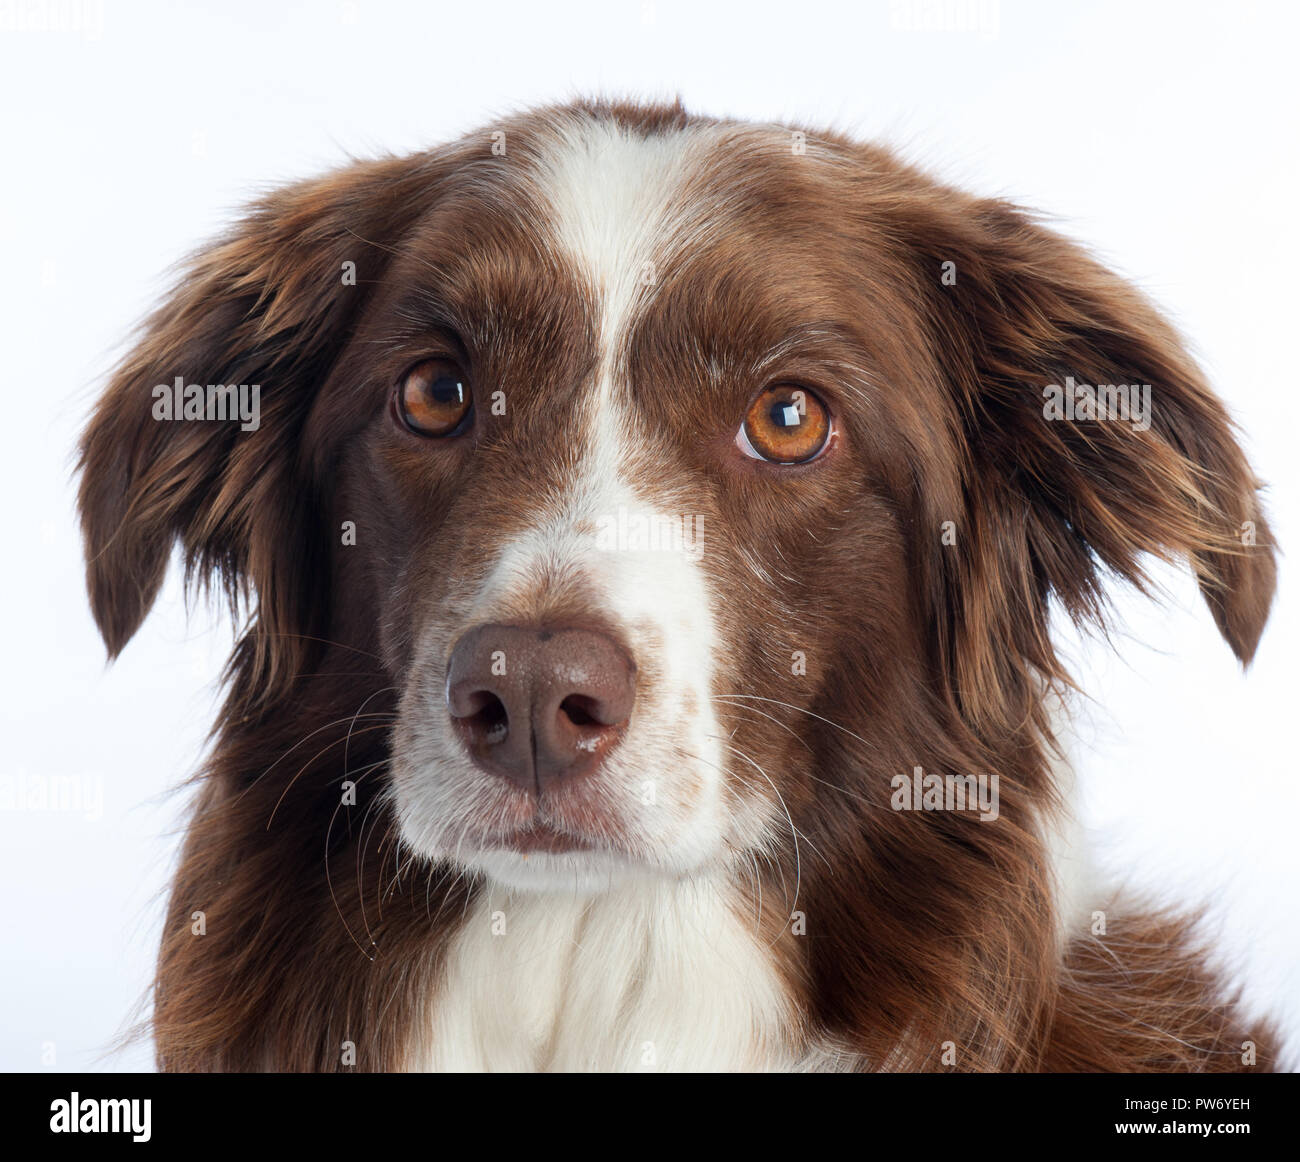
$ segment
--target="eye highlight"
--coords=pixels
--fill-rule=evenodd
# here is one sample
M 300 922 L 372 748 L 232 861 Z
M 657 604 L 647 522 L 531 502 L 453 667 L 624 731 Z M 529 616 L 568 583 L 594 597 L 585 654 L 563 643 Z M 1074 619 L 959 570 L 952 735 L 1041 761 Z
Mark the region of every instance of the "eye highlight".
M 828 445 L 831 432 L 830 414 L 822 401 L 809 389 L 793 384 L 775 384 L 761 391 L 751 404 L 736 437 L 736 445 L 749 457 L 779 464 L 803 463 L 815 459 Z
M 472 413 L 472 395 L 468 376 L 456 361 L 444 358 L 431 358 L 417 364 L 405 373 L 397 388 L 395 407 L 404 425 L 419 436 L 440 437 L 460 434 Z

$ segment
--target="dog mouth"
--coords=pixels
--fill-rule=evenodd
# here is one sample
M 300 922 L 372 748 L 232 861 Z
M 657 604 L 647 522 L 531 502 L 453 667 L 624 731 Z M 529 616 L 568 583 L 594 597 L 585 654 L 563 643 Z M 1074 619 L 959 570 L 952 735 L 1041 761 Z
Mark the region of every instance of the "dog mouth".
M 598 847 L 588 839 L 562 831 L 544 822 L 535 822 L 505 834 L 494 837 L 491 843 L 485 845 L 488 849 L 510 852 L 526 856 L 534 853 L 560 854 L 595 851 Z

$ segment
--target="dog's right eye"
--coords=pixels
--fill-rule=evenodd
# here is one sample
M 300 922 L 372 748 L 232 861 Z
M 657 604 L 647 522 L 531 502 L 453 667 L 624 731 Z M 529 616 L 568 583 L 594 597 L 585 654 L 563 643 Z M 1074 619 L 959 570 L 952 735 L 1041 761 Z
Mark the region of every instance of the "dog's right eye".
M 472 411 L 472 397 L 468 376 L 455 360 L 434 358 L 420 362 L 405 373 L 397 388 L 396 407 L 402 421 L 407 428 L 421 436 L 440 437 L 459 434 L 468 424 Z

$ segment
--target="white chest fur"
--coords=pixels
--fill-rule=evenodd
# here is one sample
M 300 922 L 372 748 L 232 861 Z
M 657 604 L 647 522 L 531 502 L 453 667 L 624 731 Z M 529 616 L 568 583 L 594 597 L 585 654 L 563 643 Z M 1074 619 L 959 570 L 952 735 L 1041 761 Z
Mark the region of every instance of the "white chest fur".
M 448 951 L 443 980 L 435 1001 L 431 1041 L 414 1068 L 444 1071 L 563 1071 L 755 1070 L 791 1068 L 792 1009 L 769 950 L 721 885 L 698 881 L 636 884 L 603 894 L 578 897 L 556 893 L 509 893 L 485 885 Z

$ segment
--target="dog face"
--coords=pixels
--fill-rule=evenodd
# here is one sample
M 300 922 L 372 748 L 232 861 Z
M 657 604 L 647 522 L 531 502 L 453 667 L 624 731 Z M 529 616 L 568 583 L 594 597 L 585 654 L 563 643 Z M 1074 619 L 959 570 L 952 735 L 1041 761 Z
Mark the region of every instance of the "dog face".
M 387 772 L 389 804 L 408 853 L 523 888 L 596 890 L 624 879 L 716 872 L 809 849 L 821 858 L 874 843 L 879 859 L 934 869 L 914 830 L 882 832 L 894 773 L 925 769 L 1000 773 L 1013 822 L 1049 800 L 1038 748 L 1043 685 L 1064 677 L 1046 633 L 1052 597 L 1078 618 L 1098 614 L 1103 571 L 1141 583 L 1143 553 L 1189 557 L 1224 634 L 1243 661 L 1254 651 L 1273 589 L 1271 549 L 1251 477 L 1223 412 L 1172 333 L 1137 294 L 1017 210 L 942 188 L 872 148 L 772 128 L 693 120 L 676 111 L 578 107 L 527 116 L 505 126 L 503 154 L 486 134 L 413 159 L 364 164 L 272 196 L 230 238 L 207 251 L 123 367 L 84 442 L 82 498 L 94 608 L 111 649 L 120 649 L 149 608 L 175 537 L 195 570 L 256 591 L 259 612 L 241 647 L 236 698 L 269 714 L 312 666 L 312 639 L 341 643 L 377 661 L 375 681 L 355 696 L 395 699 Z M 199 383 L 259 383 L 264 414 L 257 431 L 152 421 L 150 389 L 179 377 Z M 1150 385 L 1150 423 L 1051 417 L 1043 389 L 1064 383 Z
M 785 821 L 780 788 L 768 771 L 792 763 L 791 735 L 731 741 L 738 721 L 761 725 L 771 712 L 812 711 L 827 683 L 855 680 L 834 663 L 837 628 L 853 623 L 883 651 L 916 654 L 915 625 L 898 613 L 905 586 L 904 537 L 887 482 L 899 479 L 898 440 L 858 278 L 848 266 L 816 259 L 825 199 L 815 182 L 798 198 L 798 158 L 775 157 L 766 180 L 793 183 L 791 204 L 779 212 L 745 203 L 745 178 L 708 137 L 635 138 L 611 126 L 586 126 L 537 143 L 537 159 L 448 195 L 417 228 L 330 382 L 343 395 L 366 383 L 373 418 L 345 447 L 346 511 L 357 513 L 393 575 L 379 580 L 385 652 L 402 690 L 391 778 L 406 843 L 424 856 L 453 859 L 515 885 L 583 886 L 648 871 L 681 875 L 766 847 Z M 431 425 L 423 422 L 432 376 L 451 401 Z M 327 388 L 322 411 L 344 406 Z M 572 689 L 551 687 L 557 668 Z

